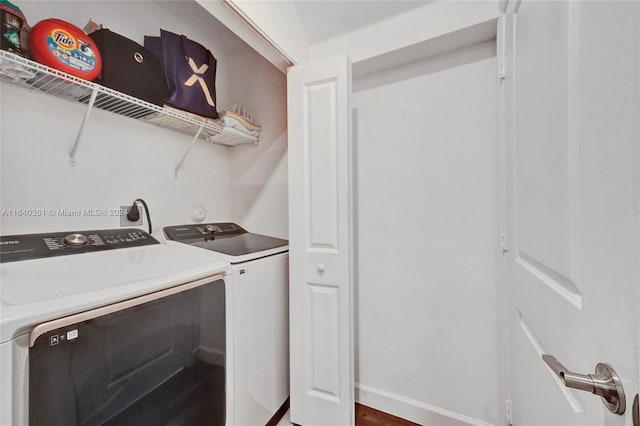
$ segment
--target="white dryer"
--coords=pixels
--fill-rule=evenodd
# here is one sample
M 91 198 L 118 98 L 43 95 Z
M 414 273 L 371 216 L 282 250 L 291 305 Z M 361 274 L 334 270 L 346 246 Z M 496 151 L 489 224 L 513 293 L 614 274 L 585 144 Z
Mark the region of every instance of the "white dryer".
M 224 359 L 233 357 L 226 324 L 230 322 L 225 278 L 230 272 L 229 264 L 193 247 L 171 247 L 161 244 L 148 234 L 137 229 L 107 230 L 2 236 L 0 242 L 0 425 L 149 424 L 224 425 L 229 403 L 227 392 L 233 385 Z
M 232 408 L 227 417 L 229 424 L 244 426 L 266 425 L 272 418 L 279 416 L 288 400 L 289 392 L 288 241 L 281 239 L 248 232 L 235 223 L 211 223 L 205 224 L 164 227 L 163 231 L 167 239 L 209 250 L 222 260 L 229 262 L 233 268 L 229 289 L 233 305 L 233 387 Z

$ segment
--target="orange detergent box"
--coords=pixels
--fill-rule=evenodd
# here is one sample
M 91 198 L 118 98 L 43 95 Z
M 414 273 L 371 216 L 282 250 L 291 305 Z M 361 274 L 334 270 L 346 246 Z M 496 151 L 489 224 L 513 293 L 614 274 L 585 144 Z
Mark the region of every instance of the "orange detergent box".
M 94 80 L 100 74 L 102 66 L 101 54 L 92 39 L 81 29 L 72 24 L 62 20 L 53 18 L 40 21 L 32 28 L 29 37 L 29 43 L 32 54 L 35 60 L 45 65 L 87 80 Z

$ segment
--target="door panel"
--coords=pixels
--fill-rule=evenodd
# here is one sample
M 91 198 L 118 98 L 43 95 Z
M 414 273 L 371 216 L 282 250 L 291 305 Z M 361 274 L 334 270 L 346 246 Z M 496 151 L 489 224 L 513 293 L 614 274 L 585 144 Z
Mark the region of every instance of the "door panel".
M 309 283 L 308 289 L 309 305 L 312 315 L 309 337 L 311 348 L 311 371 L 312 379 L 309 393 L 325 399 L 340 403 L 339 373 L 340 369 L 339 351 L 335 350 L 335 342 L 339 342 L 339 320 L 338 291 L 336 287 L 325 286 Z
M 325 81 L 316 82 L 305 85 L 303 93 L 303 100 L 307 107 L 307 119 L 308 125 L 305 130 L 304 149 L 309 154 L 305 162 L 308 166 L 306 182 L 307 186 L 306 191 L 310 198 L 309 207 L 309 234 L 308 249 L 328 248 L 338 250 L 338 186 L 340 182 L 337 172 L 336 155 L 338 139 L 337 129 L 336 78 Z
M 639 212 L 638 89 L 638 2 L 565 2 L 523 1 L 510 5 L 507 16 L 507 79 L 501 84 L 507 107 L 506 126 L 509 249 L 508 256 L 509 308 L 511 364 L 510 381 L 514 425 L 594 425 L 631 423 L 631 403 L 638 389 L 638 328 Z M 608 412 L 597 395 L 568 388 L 540 358 L 544 353 L 553 355 L 574 373 L 593 374 L 597 362 L 609 362 L 621 377 L 627 398 L 627 411 L 622 417 Z
M 291 411 L 291 421 L 297 424 L 312 425 L 346 425 L 354 422 L 353 333 L 351 250 L 351 221 L 350 190 L 351 186 L 349 120 L 349 103 L 351 77 L 349 60 L 344 56 L 291 67 L 288 73 L 288 117 L 289 137 L 290 309 Z
M 569 260 L 570 256 L 569 207 L 568 187 L 569 183 L 569 138 L 562 136 L 567 134 L 568 113 L 567 108 L 568 76 L 565 70 L 569 52 L 567 27 L 569 2 L 550 2 L 547 7 L 530 9 L 523 5 L 527 13 L 517 14 L 517 28 L 545 28 L 545 32 L 519 31 L 516 49 L 518 95 L 515 100 L 518 141 L 515 159 L 518 178 L 516 182 L 517 204 L 518 248 L 525 258 L 534 262 L 522 261 L 535 270 L 542 265 L 542 270 L 566 276 L 570 274 Z M 550 93 L 556 94 L 553 102 L 548 102 Z M 539 85 L 544 85 L 546 90 L 540 90 Z

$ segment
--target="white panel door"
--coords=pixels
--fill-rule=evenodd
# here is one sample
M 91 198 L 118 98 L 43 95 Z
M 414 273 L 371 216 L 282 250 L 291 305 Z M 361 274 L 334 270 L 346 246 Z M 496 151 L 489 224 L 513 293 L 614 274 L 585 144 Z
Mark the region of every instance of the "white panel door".
M 347 425 L 354 423 L 353 322 L 352 301 L 350 168 L 349 99 L 351 88 L 351 67 L 347 56 L 343 56 L 291 67 L 288 72 L 288 113 L 290 293 L 291 421 L 305 426 L 320 425 Z
M 502 86 L 505 94 L 507 166 L 508 270 L 511 367 L 510 382 L 514 425 L 631 425 L 632 402 L 638 390 L 639 235 L 638 34 L 639 2 L 618 1 L 529 1 L 507 3 L 507 74 Z M 608 411 L 599 397 L 589 392 L 569 389 L 542 359 L 542 354 L 551 354 L 571 372 L 593 375 L 597 363 L 609 363 L 619 375 L 626 394 L 626 412 L 621 416 Z

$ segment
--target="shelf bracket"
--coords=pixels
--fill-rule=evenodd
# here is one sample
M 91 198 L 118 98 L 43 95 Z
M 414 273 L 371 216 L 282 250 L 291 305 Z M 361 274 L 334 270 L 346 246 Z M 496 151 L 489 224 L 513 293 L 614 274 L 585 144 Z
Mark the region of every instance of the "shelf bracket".
M 94 105 L 98 92 L 98 88 L 94 87 L 91 94 L 87 108 L 79 129 L 73 146 L 69 154 L 70 162 L 71 167 L 76 165 L 76 161 L 75 157 L 84 131 L 85 126 L 88 121 L 89 117 Z
M 185 151 L 181 159 L 177 165 L 175 169 L 174 176 L 177 178 L 180 170 L 184 162 L 191 150 L 194 144 L 198 139 L 204 127 L 205 126 L 200 126 L 194 137 L 189 145 Z

